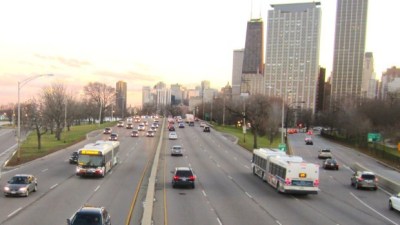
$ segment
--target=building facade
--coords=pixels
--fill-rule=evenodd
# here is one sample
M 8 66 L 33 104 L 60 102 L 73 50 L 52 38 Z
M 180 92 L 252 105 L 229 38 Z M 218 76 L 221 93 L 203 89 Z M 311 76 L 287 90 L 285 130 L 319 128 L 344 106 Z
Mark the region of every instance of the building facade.
M 263 72 L 264 56 L 263 52 L 264 48 L 264 30 L 263 26 L 264 26 L 262 19 L 251 19 L 247 24 L 246 38 L 243 58 L 242 71 L 240 92 L 243 93 L 255 94 L 259 93 L 263 94 L 264 90 L 262 87 L 262 83 L 264 78 Z
M 116 84 L 116 110 L 117 116 L 119 116 L 124 119 L 127 108 L 127 83 L 123 81 L 118 81 Z
M 362 97 L 362 89 L 363 67 L 365 47 L 367 20 L 368 0 L 338 0 L 337 3 L 336 22 L 335 33 L 334 54 L 333 61 L 331 98 L 331 107 L 340 102 L 342 98 L 352 97 L 350 98 L 358 99 Z
M 362 84 L 361 89 L 362 97 L 365 98 L 372 99 L 376 99 L 377 97 L 378 85 L 378 81 L 376 78 L 376 74 L 374 68 L 374 62 L 373 53 L 371 52 L 366 52 L 364 57 L 363 68 Z
M 391 99 L 396 98 L 400 99 L 400 68 L 393 67 L 386 70 L 382 75 L 381 82 L 380 95 L 383 100 L 393 100 Z
M 321 12 L 319 2 L 313 2 L 311 3 L 305 3 L 283 4 L 271 5 L 273 10 L 268 11 L 266 52 L 265 61 L 265 93 L 269 96 L 277 96 L 282 98 L 289 105 L 296 102 L 305 102 L 300 107 L 311 109 L 314 113 L 316 101 L 316 92 L 319 70 L 320 29 L 321 23 Z
M 241 83 L 242 69 L 244 53 L 244 49 L 233 50 L 233 59 L 232 78 L 232 94 L 236 96 L 239 96 L 241 91 L 241 87 L 240 89 Z
M 153 103 L 152 91 L 150 86 L 145 86 L 143 87 L 142 88 L 142 106 L 149 103 Z

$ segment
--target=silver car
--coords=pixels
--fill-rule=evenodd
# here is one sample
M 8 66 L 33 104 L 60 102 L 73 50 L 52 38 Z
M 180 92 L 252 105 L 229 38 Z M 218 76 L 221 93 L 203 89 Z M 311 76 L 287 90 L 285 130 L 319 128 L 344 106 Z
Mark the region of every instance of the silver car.
M 30 191 L 31 192 L 36 192 L 37 190 L 37 180 L 33 175 L 27 174 L 18 174 L 14 176 L 13 176 L 7 183 L 3 189 L 5 197 L 6 196 L 29 196 Z
M 173 147 L 172 145 L 171 152 L 171 156 L 181 156 L 183 155 L 182 151 L 182 147 L 179 145 L 174 145 Z
M 373 172 L 365 171 L 356 171 L 351 177 L 351 186 L 353 186 L 358 189 L 363 188 L 372 188 L 373 190 L 377 190 L 378 186 L 378 179 L 374 173 Z

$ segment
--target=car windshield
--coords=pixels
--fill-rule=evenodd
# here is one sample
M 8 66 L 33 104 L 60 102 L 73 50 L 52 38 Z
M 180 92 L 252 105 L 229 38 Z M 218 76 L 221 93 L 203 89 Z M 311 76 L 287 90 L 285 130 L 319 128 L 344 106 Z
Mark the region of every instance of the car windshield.
M 326 163 L 336 163 L 336 161 L 332 159 L 330 159 L 326 161 L 328 162 Z
M 360 177 L 364 178 L 362 179 L 371 180 L 375 179 L 375 176 L 371 174 L 364 174 Z
M 77 213 L 76 217 L 74 219 L 71 224 L 72 225 L 101 225 L 101 215 L 97 214 L 81 213 Z
M 176 150 L 180 150 L 181 148 L 181 146 L 173 146 L 173 149 Z
M 11 184 L 28 184 L 29 182 L 28 183 L 28 178 L 26 177 L 14 177 L 8 182 Z
M 184 177 L 188 177 L 192 176 L 192 172 L 188 170 L 178 170 L 176 173 L 177 176 Z
M 327 149 L 323 149 L 322 152 L 323 152 L 327 153 L 331 151 Z

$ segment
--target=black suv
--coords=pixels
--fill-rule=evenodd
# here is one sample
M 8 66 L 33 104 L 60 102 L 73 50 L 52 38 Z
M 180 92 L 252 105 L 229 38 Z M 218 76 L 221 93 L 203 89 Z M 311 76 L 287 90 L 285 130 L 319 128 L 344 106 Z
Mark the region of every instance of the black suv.
M 103 207 L 84 206 L 80 209 L 69 219 L 67 219 L 67 224 L 70 225 L 92 224 L 95 225 L 111 225 L 111 219 L 109 214 L 105 208 Z
M 178 186 L 190 186 L 191 188 L 195 188 L 195 181 L 196 177 L 193 172 L 191 168 L 187 167 L 176 167 L 174 173 L 172 180 L 172 184 L 173 188 L 176 188 Z
M 79 156 L 77 151 L 74 151 L 71 155 L 69 159 L 69 163 L 72 164 L 77 164 L 78 160 L 78 156 Z

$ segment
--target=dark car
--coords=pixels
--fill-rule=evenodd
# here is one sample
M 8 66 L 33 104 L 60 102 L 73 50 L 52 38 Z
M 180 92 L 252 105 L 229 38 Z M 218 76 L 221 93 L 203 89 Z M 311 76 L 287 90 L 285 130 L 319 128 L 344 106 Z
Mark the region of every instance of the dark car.
M 127 123 L 126 125 L 126 129 L 133 129 L 133 124 L 131 123 Z
M 69 159 L 69 163 L 72 164 L 77 164 L 78 160 L 78 152 L 76 151 L 74 151 L 71 155 Z
M 179 186 L 190 186 L 191 188 L 195 188 L 195 183 L 196 177 L 193 172 L 191 168 L 187 167 L 177 167 L 173 173 L 174 174 L 172 180 L 172 187 L 175 188 Z
M 305 144 L 308 145 L 313 145 L 313 142 L 311 138 L 310 137 L 306 137 L 308 138 L 305 138 Z
M 112 133 L 109 138 L 110 141 L 118 141 L 118 134 L 116 133 Z
M 189 126 L 195 126 L 194 121 L 189 121 L 188 125 L 189 123 Z
M 139 131 L 137 130 L 133 130 L 131 133 L 131 137 L 139 137 Z
M 175 127 L 174 126 L 170 124 L 168 128 L 169 131 L 175 131 Z
M 322 164 L 322 167 L 325 169 L 330 169 L 339 170 L 339 166 L 336 160 L 331 158 L 327 158 L 329 159 L 324 160 Z
M 97 225 L 111 225 L 111 219 L 110 215 L 107 210 L 103 207 L 83 206 L 85 207 L 80 208 L 71 218 L 67 219 L 67 224 L 70 225 L 92 225 L 90 224 Z
M 210 127 L 206 126 L 203 128 L 203 132 L 210 132 Z
M 376 176 L 373 172 L 365 171 L 356 171 L 351 177 L 351 186 L 353 186 L 358 189 L 363 188 L 372 188 L 373 190 L 377 190 L 378 186 L 377 185 L 378 180 Z
M 110 127 L 106 127 L 103 132 L 103 134 L 111 134 L 112 130 Z
M 37 190 L 37 180 L 33 175 L 27 174 L 17 174 L 11 178 L 7 183 L 3 189 L 5 197 L 6 196 L 24 196 L 28 197 L 30 192 L 36 192 Z
M 178 124 L 180 125 L 177 127 L 181 128 L 185 128 L 185 126 L 183 122 Z

